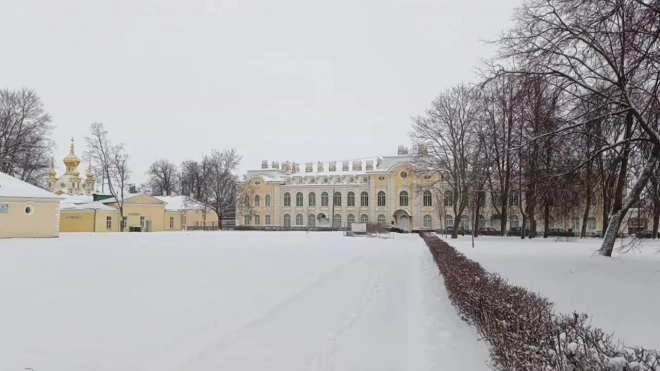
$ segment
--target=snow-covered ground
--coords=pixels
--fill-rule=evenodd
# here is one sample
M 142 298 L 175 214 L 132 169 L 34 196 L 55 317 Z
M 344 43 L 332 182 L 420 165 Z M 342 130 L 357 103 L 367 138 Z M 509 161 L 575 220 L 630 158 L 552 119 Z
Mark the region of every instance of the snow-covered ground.
M 58 239 L 26 240 L 0 240 L 0 370 L 22 370 L 29 367 L 37 371 L 138 370 L 142 371 L 197 370 L 486 370 L 487 350 L 485 344 L 477 340 L 474 330 L 461 321 L 449 302 L 440 276 L 423 241 L 415 235 L 398 235 L 392 240 L 343 237 L 340 233 L 186 232 L 178 233 L 64 234 Z
M 614 258 L 606 258 L 594 253 L 600 246 L 600 239 L 584 239 L 573 242 L 555 242 L 555 238 L 527 240 L 517 238 L 481 236 L 475 240 L 475 249 L 471 248 L 471 237 L 465 236 L 456 240 L 446 239 L 449 243 L 470 258 L 481 263 L 488 271 L 498 273 L 514 284 L 528 288 L 555 302 L 557 311 L 565 313 L 577 311 L 589 314 L 593 325 L 601 328 L 623 341 L 626 345 L 660 349 L 660 337 L 657 324 L 660 311 L 660 255 L 656 253 L 660 247 L 657 242 L 647 241 L 641 251 L 631 252 L 624 255 L 616 254 Z

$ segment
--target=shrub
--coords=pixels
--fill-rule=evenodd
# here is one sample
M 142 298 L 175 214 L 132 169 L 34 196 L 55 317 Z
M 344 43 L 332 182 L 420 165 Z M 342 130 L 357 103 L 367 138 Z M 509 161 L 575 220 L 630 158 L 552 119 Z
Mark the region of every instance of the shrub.
M 497 370 L 517 371 L 522 370 L 589 370 L 597 371 L 660 370 L 660 358 L 657 351 L 640 348 L 625 348 L 613 342 L 610 336 L 599 329 L 590 327 L 585 314 L 557 315 L 553 313 L 553 304 L 548 300 L 521 287 L 512 285 L 498 275 L 487 272 L 480 264 L 469 259 L 432 233 L 422 233 L 423 237 L 444 279 L 449 298 L 461 317 L 476 328 L 480 336 L 489 344 L 492 367 Z

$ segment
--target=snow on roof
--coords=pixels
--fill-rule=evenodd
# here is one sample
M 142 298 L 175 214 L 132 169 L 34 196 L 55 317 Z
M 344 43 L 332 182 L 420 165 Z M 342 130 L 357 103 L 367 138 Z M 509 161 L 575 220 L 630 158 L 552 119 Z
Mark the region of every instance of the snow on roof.
M 60 205 L 60 209 L 64 211 L 71 210 L 69 211 L 90 210 L 94 210 L 111 211 L 118 212 L 118 210 L 112 207 L 105 205 L 101 201 L 91 202 L 82 204 L 78 204 L 61 202 Z
M 53 199 L 58 199 L 58 196 L 50 192 L 20 180 L 10 175 L 0 172 L 0 198 L 30 198 Z
M 409 163 L 413 160 L 413 156 L 406 154 L 398 154 L 396 155 L 386 155 L 375 157 L 343 161 L 315 162 L 311 164 L 311 172 L 306 171 L 308 163 L 303 163 L 297 164 L 299 171 L 292 173 L 293 163 L 284 162 L 280 164 L 280 169 L 270 167 L 266 169 L 257 169 L 248 171 L 247 177 L 261 176 L 266 182 L 273 181 L 284 181 L 284 177 L 320 177 L 324 176 L 328 177 L 337 176 L 354 176 L 365 175 L 370 172 L 387 170 L 395 165 Z M 334 163 L 335 167 L 335 171 L 330 171 L 330 165 Z M 358 170 L 353 170 L 356 163 L 361 168 Z M 367 170 L 367 164 L 373 165 L 372 169 Z M 283 170 L 288 163 L 289 171 Z M 348 170 L 343 170 L 346 163 Z M 379 164 L 379 158 L 381 163 Z
M 64 194 L 59 196 L 62 200 L 59 202 L 62 204 L 82 204 L 89 203 L 93 202 L 93 196 L 81 195 L 68 195 Z
M 138 196 L 146 196 L 154 198 L 158 199 L 156 198 L 158 197 L 151 196 L 145 193 L 134 193 L 130 194 L 126 194 L 122 197 L 124 201 Z M 106 199 L 100 200 L 105 204 L 111 203 L 115 203 L 117 202 L 115 197 L 111 197 Z
M 196 209 L 202 209 L 203 205 L 187 196 L 153 196 L 156 198 L 166 203 L 166 211 L 176 211 Z

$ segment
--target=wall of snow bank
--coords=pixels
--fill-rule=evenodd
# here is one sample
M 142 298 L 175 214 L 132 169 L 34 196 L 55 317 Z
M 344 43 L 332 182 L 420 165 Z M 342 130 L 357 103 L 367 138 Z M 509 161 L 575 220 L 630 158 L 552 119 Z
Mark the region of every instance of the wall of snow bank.
M 660 370 L 660 356 L 658 351 L 626 347 L 616 342 L 601 330 L 588 326 L 588 315 L 575 313 L 568 315 L 555 314 L 551 301 L 524 288 L 512 285 L 498 275 L 487 272 L 480 264 L 469 259 L 432 233 L 421 234 L 430 250 L 444 280 L 450 300 L 463 319 L 475 327 L 485 341 L 489 343 L 492 368 L 499 370 L 592 370 L 597 371 Z

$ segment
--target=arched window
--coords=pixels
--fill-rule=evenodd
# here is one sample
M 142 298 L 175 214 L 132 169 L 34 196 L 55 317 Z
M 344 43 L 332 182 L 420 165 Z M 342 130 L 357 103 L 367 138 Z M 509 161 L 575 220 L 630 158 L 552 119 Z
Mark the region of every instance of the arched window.
M 450 215 L 446 215 L 445 218 L 445 226 L 446 228 L 451 227 L 453 227 L 454 223 L 453 221 L 453 217 Z
M 381 191 L 377 193 L 377 205 L 380 206 L 386 206 L 386 197 L 385 192 Z
M 255 199 L 254 204 L 255 207 L 259 207 L 260 205 L 260 197 L 259 195 L 255 195 Z
M 378 216 L 378 223 L 382 225 L 386 224 L 386 220 L 385 215 L 381 214 L 379 215 Z
M 290 228 L 291 226 L 291 218 L 289 214 L 285 214 L 284 217 L 284 227 L 286 228 Z
M 316 219 L 313 213 L 308 216 L 308 226 L 312 228 L 316 227 L 315 226 L 315 223 Z
M 347 196 L 347 206 L 355 206 L 355 196 L 354 192 L 349 192 Z
M 342 219 L 340 214 L 336 214 L 333 219 L 333 227 L 336 228 L 340 228 L 342 224 Z
M 408 205 L 408 193 L 405 191 L 401 191 L 400 194 L 399 206 L 403 207 L 407 207 Z
M 360 218 L 360 222 L 363 223 L 367 223 L 369 222 L 369 218 L 367 214 L 362 214 Z
M 301 226 L 305 224 L 304 223 L 303 216 L 301 214 L 297 214 L 296 219 L 296 224 L 297 226 Z
M 246 195 L 244 198 L 245 206 L 249 207 L 250 205 L 250 199 L 249 195 Z
M 478 228 L 484 228 L 486 223 L 486 220 L 484 216 L 483 215 L 479 215 L 478 218 Z
M 308 196 L 308 206 L 313 207 L 317 206 L 316 205 L 316 196 L 314 192 L 310 192 Z
M 334 193 L 333 202 L 335 203 L 333 203 L 335 207 L 341 207 L 342 200 L 342 196 L 340 192 L 336 192 Z
M 320 221 L 322 220 L 326 220 L 327 218 L 325 214 L 321 213 L 317 215 L 317 219 Z
M 270 215 L 266 215 L 265 218 L 265 225 L 267 225 L 267 226 L 271 225 L 271 217 Z
M 423 206 L 428 207 L 432 206 L 432 195 L 430 191 L 425 191 L 423 194 Z
M 446 191 L 444 194 L 444 206 L 449 207 L 453 206 L 453 195 L 451 191 Z
M 460 228 L 466 231 L 470 230 L 470 220 L 468 216 L 464 215 L 461 218 Z
M 511 215 L 510 218 L 510 227 L 519 227 L 519 217 L 516 215 Z M 577 225 L 579 226 L 579 224 Z M 579 227 L 577 228 L 579 229 Z
M 361 195 L 361 205 L 362 207 L 366 207 L 369 206 L 369 197 L 367 192 L 362 192 Z
M 271 199 L 270 195 L 266 195 L 265 200 L 265 205 L 266 207 L 270 207 L 271 205 Z
M 353 214 L 349 214 L 347 217 L 347 226 L 350 227 L 352 223 L 353 223 L 355 222 L 355 218 Z
M 250 221 L 251 219 L 250 215 L 245 215 L 244 218 L 244 225 L 248 226 L 250 225 Z
M 327 192 L 323 192 L 321 196 L 321 206 L 323 207 L 327 207 L 329 203 L 328 194 Z
M 425 215 L 423 219 L 424 227 L 431 229 L 432 229 L 432 217 L 429 215 Z
M 302 207 L 303 205 L 303 194 L 300 192 L 299 191 L 296 195 L 296 207 Z
M 260 215 L 255 215 L 254 218 L 254 225 L 259 226 L 260 224 Z
M 291 197 L 289 193 L 287 191 L 284 195 L 284 207 L 290 207 L 291 205 Z
M 548 219 L 548 228 L 554 228 L 555 226 L 555 222 L 553 217 L 551 216 L 549 216 Z

